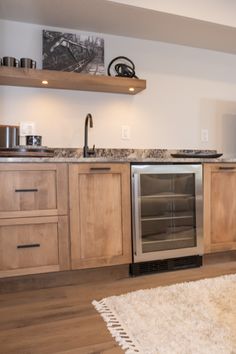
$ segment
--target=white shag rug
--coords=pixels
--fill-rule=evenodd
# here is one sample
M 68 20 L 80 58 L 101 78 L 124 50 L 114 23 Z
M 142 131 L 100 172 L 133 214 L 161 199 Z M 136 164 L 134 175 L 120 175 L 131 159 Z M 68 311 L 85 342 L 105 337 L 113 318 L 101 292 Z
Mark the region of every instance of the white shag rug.
M 99 302 L 93 301 L 94 306 L 106 322 L 109 330 L 112 335 L 127 354 L 135 354 L 139 353 L 146 354 L 236 354 L 236 275 L 229 275 L 215 278 L 189 282 L 168 286 L 132 292 L 124 295 L 105 298 Z

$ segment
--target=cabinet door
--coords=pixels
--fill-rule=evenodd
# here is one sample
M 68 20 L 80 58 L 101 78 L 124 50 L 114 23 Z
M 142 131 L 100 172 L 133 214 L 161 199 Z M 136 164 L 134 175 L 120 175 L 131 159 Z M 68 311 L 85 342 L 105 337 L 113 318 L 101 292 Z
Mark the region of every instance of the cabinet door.
M 236 249 L 236 164 L 206 164 L 204 167 L 204 235 L 205 253 L 232 250 Z
M 1 164 L 0 169 L 0 183 L 1 187 L 0 202 L 0 218 L 7 218 L 40 216 L 59 215 L 63 215 L 67 214 L 68 208 L 67 183 L 67 168 L 66 164 L 38 164 L 33 164 L 29 163 L 23 164 L 9 164 Z
M 130 168 L 128 164 L 89 164 L 80 164 L 70 165 L 69 171 L 70 191 L 70 219 L 71 241 L 71 255 L 72 269 L 96 267 L 117 264 L 131 263 L 131 228 L 130 195 Z
M 0 219 L 0 277 L 30 274 L 64 270 L 69 269 L 68 227 L 67 216 L 55 217 L 45 217 L 6 219 Z

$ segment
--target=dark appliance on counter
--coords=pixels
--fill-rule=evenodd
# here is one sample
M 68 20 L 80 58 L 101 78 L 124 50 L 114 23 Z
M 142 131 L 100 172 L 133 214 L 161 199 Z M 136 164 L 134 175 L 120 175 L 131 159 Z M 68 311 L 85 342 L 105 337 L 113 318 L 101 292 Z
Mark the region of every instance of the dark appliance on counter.
M 203 211 L 202 202 L 202 166 L 199 164 L 179 164 L 147 165 L 137 164 L 131 166 L 132 178 L 132 218 L 133 232 L 132 236 L 133 244 L 133 262 L 130 267 L 131 274 L 136 276 L 153 272 L 157 272 L 195 267 L 202 265 L 203 244 L 202 225 L 202 215 Z
M 29 146 L 41 146 L 42 144 L 42 136 L 38 135 L 27 135 L 26 138 L 26 145 Z
M 0 148 L 12 148 L 19 145 L 19 133 L 20 129 L 19 126 L 13 125 L 0 125 Z
M 41 146 L 42 138 L 41 136 L 27 136 L 27 145 L 19 145 L 20 137 L 19 133 L 20 131 L 20 127 L 11 125 L 0 125 L 0 157 L 54 157 L 54 149 L 45 146 Z

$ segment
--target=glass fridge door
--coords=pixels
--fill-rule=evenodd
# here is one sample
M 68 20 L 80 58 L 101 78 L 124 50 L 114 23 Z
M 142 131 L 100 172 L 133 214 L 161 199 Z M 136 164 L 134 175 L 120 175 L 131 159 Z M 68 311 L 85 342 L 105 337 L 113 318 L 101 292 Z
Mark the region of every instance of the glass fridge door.
M 140 168 L 136 174 L 136 199 L 132 202 L 137 205 L 134 211 L 136 221 L 134 226 L 136 247 L 136 256 L 141 260 L 156 259 L 174 257 L 185 255 L 199 254 L 195 249 L 200 246 L 198 237 L 200 232 L 199 227 L 199 200 L 200 196 L 199 185 L 199 172 L 195 167 L 192 169 L 182 165 L 169 166 L 155 165 L 144 168 Z

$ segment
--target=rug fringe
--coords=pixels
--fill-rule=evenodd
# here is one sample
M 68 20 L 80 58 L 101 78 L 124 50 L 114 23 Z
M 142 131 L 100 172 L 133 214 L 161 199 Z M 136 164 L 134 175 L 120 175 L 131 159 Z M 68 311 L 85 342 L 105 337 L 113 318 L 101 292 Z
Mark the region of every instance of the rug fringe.
M 95 308 L 99 312 L 106 323 L 109 331 L 121 347 L 125 352 L 127 354 L 133 354 L 140 353 L 139 349 L 136 346 L 133 341 L 126 332 L 120 322 L 106 304 L 105 300 L 97 301 L 94 300 L 92 303 Z

